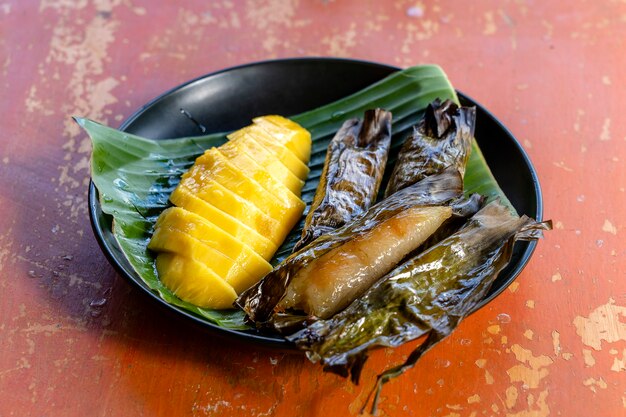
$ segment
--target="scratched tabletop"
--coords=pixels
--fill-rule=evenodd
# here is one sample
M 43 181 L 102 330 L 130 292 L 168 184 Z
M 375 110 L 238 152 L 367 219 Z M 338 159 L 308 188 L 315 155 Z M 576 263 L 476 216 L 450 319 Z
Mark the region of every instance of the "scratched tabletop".
M 167 312 L 117 274 L 101 252 L 89 225 L 87 197 L 91 143 L 69 116 L 80 115 L 117 127 L 140 106 L 167 90 L 203 74 L 244 63 L 284 57 L 325 56 L 357 58 L 404 67 L 433 62 L 443 67 L 456 87 L 488 108 L 514 133 L 534 163 L 542 185 L 545 207 L 544 216 L 555 222 L 522 274 L 499 297 L 463 322 L 456 332 L 425 355 L 416 368 L 384 387 L 379 414 L 393 416 L 481 417 L 626 416 L 626 51 L 626 5 L 624 1 L 557 0 L 393 1 L 335 0 L 245 1 L 65 0 L 0 0 L 0 127 L 0 416 L 356 416 L 379 372 L 403 360 L 416 345 L 373 352 L 357 386 L 308 362 L 303 355 L 266 350 L 240 341 L 219 338 Z

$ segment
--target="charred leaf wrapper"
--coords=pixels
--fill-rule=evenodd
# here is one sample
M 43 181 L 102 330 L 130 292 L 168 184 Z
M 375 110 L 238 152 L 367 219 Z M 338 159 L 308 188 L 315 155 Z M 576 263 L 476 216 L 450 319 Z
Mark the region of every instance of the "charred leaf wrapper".
M 517 217 L 497 201 L 489 204 L 472 217 L 462 229 L 396 268 L 376 283 L 361 297 L 344 310 L 327 320 L 320 320 L 287 338 L 305 351 L 310 360 L 321 362 L 327 370 L 346 376 L 350 375 L 353 382 L 357 383 L 369 350 L 378 347 L 394 347 L 426 335 L 426 339 L 403 364 L 379 374 L 371 413 L 376 411 L 380 391 L 384 383 L 410 369 L 425 352 L 452 332 L 486 295 L 499 273 L 510 261 L 514 243 L 518 240 L 534 240 L 542 237 L 542 230 L 551 229 L 551 222 L 538 222 L 525 216 Z
M 450 234 L 480 208 L 481 196 L 474 196 L 468 201 L 462 200 L 463 187 L 462 176 L 471 147 L 476 109 L 460 108 L 450 101 L 436 100 L 428 106 L 421 130 L 433 137 L 416 140 L 414 135 L 406 141 L 394 170 L 396 176 L 402 175 L 401 188 L 408 188 L 406 192 L 386 199 L 367 211 L 375 200 L 383 175 L 391 140 L 391 113 L 381 109 L 366 110 L 363 122 L 353 119 L 346 121 L 329 144 L 322 175 L 300 239 L 293 254 L 266 276 L 260 283 L 246 291 L 238 298 L 237 303 L 246 312 L 248 319 L 260 328 L 269 328 L 284 333 L 294 331 L 308 321 L 329 317 L 344 308 L 405 257 L 420 246 L 422 250 Z M 417 208 L 431 206 L 448 206 L 455 199 L 454 209 L 446 208 L 422 210 Z M 403 229 L 399 234 L 385 233 L 385 229 Z M 416 187 L 411 186 L 424 178 L 424 183 Z M 416 157 L 410 157 L 417 151 L 422 152 Z
M 385 197 L 426 177 L 437 173 L 448 167 L 455 167 L 464 177 L 465 167 L 469 158 L 475 128 L 476 112 L 476 107 L 460 107 L 449 100 L 441 101 L 437 99 L 428 105 L 424 116 L 414 129 L 413 134 L 406 139 L 401 148 L 385 192 Z
M 369 350 L 380 347 L 395 347 L 426 335 L 425 340 L 404 363 L 380 374 L 374 390 L 372 413 L 376 411 L 380 392 L 384 383 L 412 367 L 425 352 L 453 331 L 457 326 L 485 297 L 501 270 L 509 263 L 515 241 L 539 239 L 543 231 L 551 228 L 551 222 L 537 222 L 525 216 L 519 217 L 497 200 L 483 207 L 483 196 L 463 197 L 463 177 L 473 141 L 476 113 L 475 107 L 460 107 L 449 100 L 436 100 L 427 107 L 424 117 L 401 147 L 382 201 L 372 206 L 380 181 L 377 177 L 375 189 L 362 168 L 357 174 L 340 166 L 350 164 L 341 158 L 358 155 L 353 139 L 371 132 L 372 137 L 384 138 L 384 161 L 388 147 L 387 129 L 373 122 L 375 113 L 367 112 L 363 124 L 379 128 L 363 129 L 357 120 L 347 121 L 330 144 L 322 177 L 297 250 L 256 285 L 241 294 L 237 303 L 257 327 L 291 335 L 286 337 L 306 353 L 310 360 L 323 363 L 324 369 L 358 381 Z M 386 231 L 403 229 L 397 236 Z M 368 173 L 376 177 L 378 168 Z M 363 194 L 366 189 L 374 194 Z
M 409 253 L 418 247 L 436 230 L 446 227 L 454 226 L 454 222 L 446 222 L 442 224 L 443 220 L 471 216 L 479 209 L 482 199 L 477 195 L 467 199 L 463 198 L 463 182 L 457 170 L 451 167 L 439 174 L 430 176 L 378 203 L 365 213 L 348 224 L 323 235 L 301 250 L 291 255 L 256 285 L 246 291 L 238 298 L 237 303 L 257 326 L 288 333 L 304 322 L 322 317 L 328 317 L 345 307 L 362 294 L 379 278 L 389 271 Z M 371 239 L 377 229 L 389 228 L 391 219 L 404 215 L 409 211 L 420 207 L 423 211 L 417 216 L 427 217 L 433 214 L 434 207 L 447 212 L 421 240 L 409 242 L 410 247 L 398 243 L 398 236 L 394 234 L 390 243 L 380 248 L 380 254 L 372 246 L 372 240 L 385 239 L 379 234 L 377 239 Z M 364 265 L 357 263 L 353 270 L 346 270 L 344 265 L 351 262 L 354 253 L 361 254 L 366 253 L 372 257 Z M 343 263 L 342 256 L 345 252 L 348 258 Z M 355 246 L 361 239 L 363 247 Z M 303 276 L 310 280 L 302 282 Z M 424 217 L 423 222 L 431 220 Z
M 470 152 L 475 122 L 475 108 L 459 107 L 449 100 L 435 100 L 428 107 L 424 118 L 403 146 L 391 178 L 394 187 L 386 189 L 390 193 L 405 189 L 400 194 L 387 198 L 366 212 L 375 199 L 381 180 L 391 140 L 391 113 L 380 109 L 366 111 L 362 124 L 357 118 L 346 121 L 329 144 L 322 176 L 296 251 L 255 286 L 244 292 L 236 302 L 246 312 L 248 319 L 260 328 L 268 328 L 285 333 L 293 331 L 307 321 L 329 317 L 344 308 L 405 257 L 421 246 L 422 250 L 452 233 L 480 208 L 482 197 L 475 195 L 468 201 L 462 200 L 463 187 L 462 176 Z M 454 208 L 418 210 L 427 206 L 449 206 L 455 198 Z M 422 180 L 421 186 L 413 186 Z
M 366 110 L 362 121 L 356 118 L 347 120 L 335 135 L 329 144 L 318 187 L 305 221 L 301 237 L 294 247 L 294 253 L 320 236 L 345 224 L 368 209 L 375 201 L 384 173 L 391 141 L 391 128 L 392 114 L 382 109 Z

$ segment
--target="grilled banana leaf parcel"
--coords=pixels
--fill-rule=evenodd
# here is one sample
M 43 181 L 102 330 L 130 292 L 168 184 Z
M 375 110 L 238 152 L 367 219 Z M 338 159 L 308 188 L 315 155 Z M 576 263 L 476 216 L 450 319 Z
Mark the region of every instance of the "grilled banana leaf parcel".
M 441 101 L 437 99 L 427 106 L 424 117 L 414 129 L 413 134 L 407 138 L 401 148 L 385 191 L 386 197 L 401 189 L 441 170 L 450 166 L 456 167 L 463 177 L 471 149 L 474 133 L 476 114 L 476 107 L 460 107 L 449 100 Z
M 282 325 L 296 319 L 288 312 L 300 310 L 299 317 L 327 318 L 343 308 L 363 293 L 377 280 L 399 263 L 403 258 L 420 245 L 451 216 L 453 210 L 446 205 L 465 206 L 458 203 L 462 197 L 462 180 L 457 170 L 449 169 L 439 174 L 431 176 L 409 187 L 380 202 L 354 221 L 319 238 L 298 252 L 294 253 L 263 278 L 259 283 L 242 294 L 236 302 L 259 327 L 268 326 L 278 330 Z M 281 323 L 281 318 L 286 312 L 285 323 Z
M 322 235 L 345 224 L 353 218 L 365 211 L 375 202 L 387 160 L 391 138 L 391 127 L 392 113 L 381 109 L 374 109 L 365 111 L 363 122 L 358 119 L 346 120 L 329 144 L 323 169 L 317 190 L 305 222 L 301 237 L 294 247 L 294 252 L 298 250 Z
M 508 263 L 516 240 L 533 240 L 542 236 L 542 230 L 550 228 L 550 222 L 539 223 L 525 216 L 519 217 L 495 200 L 473 216 L 462 229 L 396 268 L 376 283 L 362 296 L 341 312 L 329 319 L 316 321 L 288 338 L 305 351 L 312 361 L 320 361 L 326 369 L 345 376 L 352 375 L 353 382 L 357 382 L 369 349 L 383 346 L 394 347 L 428 334 L 427 340 L 410 355 L 405 364 L 389 370 L 379 376 L 378 388 L 391 377 L 399 375 L 412 366 L 426 350 L 451 333 L 461 320 L 478 305 L 487 293 L 498 274 Z

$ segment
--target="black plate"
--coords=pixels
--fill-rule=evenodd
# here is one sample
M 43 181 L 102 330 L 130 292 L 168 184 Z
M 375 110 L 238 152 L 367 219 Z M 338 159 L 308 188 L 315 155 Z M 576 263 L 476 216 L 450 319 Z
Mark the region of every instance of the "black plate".
M 161 139 L 197 135 L 198 127 L 179 112 L 182 107 L 211 132 L 234 130 L 248 124 L 252 117 L 262 114 L 294 115 L 334 101 L 359 90 L 385 77 L 400 68 L 369 62 L 331 58 L 304 58 L 260 62 L 224 70 L 198 78 L 163 94 L 140 109 L 121 125 L 121 130 L 153 139 Z M 519 213 L 541 220 L 542 216 L 541 192 L 536 173 L 527 155 L 512 134 L 489 112 L 470 98 L 458 93 L 463 104 L 477 106 L 476 138 L 493 173 L 503 190 Z M 148 288 L 126 260 L 111 231 L 111 217 L 102 213 L 95 185 L 91 183 L 89 189 L 90 215 L 93 229 L 99 243 L 109 260 L 124 277 L 166 308 L 182 315 L 219 334 L 243 338 L 256 344 L 277 348 L 290 348 L 290 344 L 281 338 L 264 336 L 252 331 L 235 331 L 222 328 L 178 307 L 169 304 Z M 478 308 L 489 302 L 509 285 L 526 265 L 534 250 L 537 242 L 517 242 L 511 263 L 499 276 L 490 292 Z

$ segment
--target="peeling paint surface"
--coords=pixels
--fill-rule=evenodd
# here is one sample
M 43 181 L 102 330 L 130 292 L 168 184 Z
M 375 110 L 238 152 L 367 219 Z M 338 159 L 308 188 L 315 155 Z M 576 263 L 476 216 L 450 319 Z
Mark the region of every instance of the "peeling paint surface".
M 622 416 L 626 414 L 626 124 L 624 116 L 626 81 L 626 2 L 614 0 L 600 3 L 580 0 L 543 2 L 478 0 L 473 2 L 453 1 L 290 0 L 158 2 L 147 0 L 0 0 L 0 82 L 2 86 L 0 162 L 0 416 L 302 416 L 357 415 L 379 371 L 403 360 L 415 346 L 414 342 L 395 351 L 374 351 L 358 386 L 325 372 L 298 354 L 268 351 L 236 340 L 222 340 L 161 310 L 116 274 L 93 239 L 87 209 L 90 143 L 69 117 L 84 115 L 115 127 L 150 99 L 175 86 L 203 74 L 239 64 L 273 58 L 328 55 L 363 59 L 402 66 L 426 63 L 441 64 L 456 87 L 487 107 L 516 135 L 537 169 L 544 197 L 544 217 L 554 219 L 555 227 L 538 246 L 530 263 L 508 290 L 464 321 L 456 332 L 424 356 L 417 367 L 385 387 L 380 402 L 381 416 L 477 417 Z

